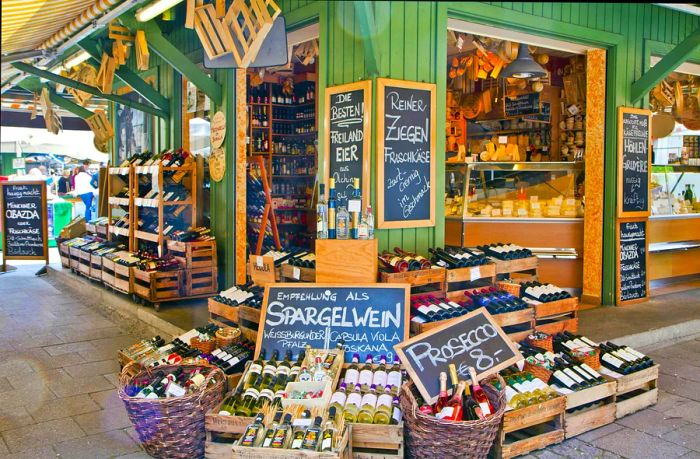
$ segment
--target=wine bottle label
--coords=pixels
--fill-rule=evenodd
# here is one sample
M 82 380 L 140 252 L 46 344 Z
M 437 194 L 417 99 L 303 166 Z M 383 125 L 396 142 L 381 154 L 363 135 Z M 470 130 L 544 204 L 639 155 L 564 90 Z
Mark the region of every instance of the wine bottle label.
M 484 416 L 487 416 L 491 414 L 491 410 L 488 403 L 484 402 L 479 402 L 478 404 Z
M 424 319 L 418 316 L 415 316 L 411 318 L 411 321 L 417 323 L 427 323 L 427 320 Z
M 514 396 L 518 395 L 518 392 L 509 385 L 506 385 L 505 392 L 506 390 L 506 396 L 507 402 L 511 402 L 510 401 Z
M 381 386 L 383 387 L 386 386 L 388 377 L 387 372 L 382 370 L 379 370 L 375 371 L 373 376 L 372 383 L 373 384 L 378 387 Z
M 266 432 L 261 446 L 264 447 L 270 447 L 271 444 L 274 437 L 274 430 L 270 429 L 269 428 Z
M 556 370 L 553 374 L 559 381 L 565 385 L 570 389 L 571 388 L 576 384 L 575 381 L 570 378 L 560 370 Z
M 254 364 L 251 364 L 248 371 L 248 375 L 250 375 L 253 373 L 261 374 L 260 373 L 262 369 L 262 366 L 258 364 L 252 363 Z
M 352 392 L 349 396 L 348 394 L 345 405 L 346 408 L 353 405 L 359 407 L 361 403 L 362 399 L 362 395 L 358 392 Z
M 441 411 L 434 416 L 438 419 L 440 419 L 449 418 L 453 416 L 454 412 L 454 407 L 449 406 L 445 406 Z
M 638 358 L 639 359 L 643 359 L 647 356 L 639 352 L 628 346 L 625 346 L 624 349 L 626 352 Z
M 241 439 L 240 446 L 252 447 L 253 446 L 257 437 L 260 427 L 258 426 L 248 426 L 245 431 Z
M 402 416 L 402 414 L 401 410 L 397 407 L 393 407 L 392 415 L 392 419 L 393 419 L 395 424 L 399 424 L 401 420 Z
M 262 371 L 263 371 L 263 376 L 267 374 L 274 376 L 277 370 L 277 367 L 269 364 L 265 365 Z
M 364 395 L 361 400 L 361 406 L 364 407 L 368 405 L 373 408 L 376 408 L 377 398 L 376 394 L 369 392 Z
M 372 383 L 373 373 L 371 369 L 364 369 L 360 372 L 359 377 L 359 384 L 364 386 L 365 385 L 369 385 Z
M 388 373 L 387 380 L 387 385 L 390 385 L 396 388 L 400 387 L 402 382 L 402 376 L 401 371 L 391 371 Z
M 392 404 L 393 400 L 393 396 L 390 394 L 382 394 L 377 398 L 376 405 L 377 409 L 382 406 L 390 407 Z
M 594 378 L 585 370 L 579 366 L 576 366 L 572 369 L 578 374 L 582 376 L 585 380 L 590 381 L 594 380 Z
M 332 431 L 328 430 L 327 430 L 323 432 L 321 446 L 321 451 L 329 451 L 332 449 L 333 433 Z
M 227 409 L 223 409 L 218 412 L 218 415 L 225 416 L 232 416 L 232 414 L 228 408 L 227 406 Z
M 260 394 L 258 390 L 255 388 L 251 387 L 243 394 L 243 398 L 250 396 L 256 399 L 258 398 Z
M 348 397 L 346 393 L 341 391 L 336 391 L 333 395 L 330 401 L 330 404 L 333 405 L 337 403 L 340 407 L 344 406 Z
M 582 368 L 595 379 L 597 379 L 601 378 L 601 375 L 595 370 L 583 362 L 580 366 Z
M 563 371 L 565 373 L 579 384 L 582 384 L 584 381 L 577 373 L 569 368 L 565 368 Z
M 186 394 L 186 390 L 178 384 L 174 382 L 170 382 L 167 387 L 166 394 L 172 397 L 180 397 L 185 395 Z
M 279 449 L 284 447 L 285 440 L 287 435 L 288 429 L 287 427 L 278 427 L 275 431 L 270 447 Z
M 618 356 L 622 357 L 626 360 L 630 362 L 633 362 L 639 359 L 638 358 L 637 356 L 631 354 L 624 349 L 619 349 L 615 351 L 614 351 Z

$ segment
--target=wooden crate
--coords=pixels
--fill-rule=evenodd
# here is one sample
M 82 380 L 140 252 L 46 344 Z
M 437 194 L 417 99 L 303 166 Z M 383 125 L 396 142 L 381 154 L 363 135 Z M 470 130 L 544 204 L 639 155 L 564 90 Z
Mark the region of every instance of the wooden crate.
M 302 282 L 316 282 L 316 271 L 314 268 L 298 267 L 292 266 L 287 263 L 283 263 L 280 268 L 280 275 L 279 277 L 281 282 L 293 282 L 297 281 Z
M 393 273 L 381 272 L 380 282 L 387 283 L 407 283 L 411 285 L 411 295 L 420 295 L 433 293 L 442 295 L 445 290 L 446 282 L 446 269 L 438 267 L 424 270 L 410 271 L 398 273 Z
M 199 268 L 185 269 L 185 296 L 212 295 L 216 294 L 218 290 L 217 269 L 214 265 L 213 267 Z
M 113 288 L 115 280 L 114 269 L 115 263 L 111 260 L 103 256 L 102 265 L 102 276 L 101 278 L 104 285 Z
M 564 417 L 564 429 L 566 439 L 571 438 L 580 434 L 614 422 L 615 420 L 616 408 L 615 397 L 617 383 L 612 381 L 598 385 L 566 395 L 566 411 Z M 599 402 L 600 406 L 577 410 L 578 407 L 595 402 Z
M 275 450 L 272 454 L 269 448 L 249 447 L 233 446 L 229 451 L 226 457 L 233 459 L 353 459 L 353 452 L 350 439 L 352 435 L 351 432 L 352 428 L 348 426 L 345 431 L 339 444 L 339 453 L 308 451 L 304 451 L 285 449 Z
M 616 418 L 620 418 L 650 406 L 656 404 L 658 397 L 658 383 L 659 365 L 657 364 L 649 368 L 617 378 L 608 378 L 616 381 L 617 387 L 615 396 L 616 410 Z
M 174 258 L 178 260 L 182 266 L 189 269 L 197 268 L 217 267 L 217 249 L 215 240 L 205 241 L 197 241 L 187 242 L 173 241 L 167 240 L 167 248 Z
M 96 225 L 85 222 L 85 228 L 86 232 L 96 234 L 97 232 Z
M 95 280 L 102 281 L 102 256 L 100 255 L 91 254 L 90 259 L 90 268 L 89 277 Z
M 536 256 L 512 260 L 500 260 L 492 258 L 494 265 L 495 263 L 496 274 L 506 274 L 523 272 L 527 271 L 530 272 L 537 269 L 538 263 L 538 258 Z
M 85 251 L 79 250 L 78 259 L 78 272 L 88 277 L 90 276 L 91 260 L 91 253 Z
M 565 331 L 576 332 L 578 328 L 578 298 L 568 298 L 547 303 L 543 303 L 534 305 L 535 313 L 535 330 L 550 334 L 556 334 Z
M 226 325 L 231 325 L 236 326 L 239 321 L 239 310 L 240 306 L 235 307 L 224 304 L 217 301 L 213 298 L 208 298 L 208 310 L 210 315 L 210 319 L 216 320 Z
M 70 269 L 71 265 L 70 260 L 70 249 L 66 244 L 66 242 L 63 242 L 59 243 L 59 251 L 61 262 L 62 267 L 65 268 Z
M 464 290 L 476 287 L 483 286 L 494 283 L 495 277 L 495 264 L 489 262 L 488 264 L 472 267 L 459 268 L 446 270 L 446 296 L 451 299 L 462 300 Z
M 133 276 L 131 267 L 122 265 L 114 262 L 114 283 L 112 286 L 112 288 L 123 293 L 130 294 L 133 292 Z
M 322 239 L 315 242 L 316 269 L 316 283 L 342 283 L 346 284 L 369 283 L 376 283 L 378 271 L 378 240 L 344 240 Z
M 516 341 L 519 341 L 523 339 L 532 332 L 532 326 L 534 314 L 533 308 L 526 309 L 509 313 L 491 315 L 500 327 L 523 324 L 528 326 L 527 329 L 517 333 L 517 336 L 513 336 L 512 338 L 515 342 L 515 337 L 519 337 L 522 332 L 526 335 Z M 412 335 L 415 335 L 423 333 L 437 327 L 444 325 L 450 321 L 455 319 L 459 319 L 461 317 L 456 317 L 456 318 L 422 324 L 411 322 L 410 330 Z
M 506 459 L 522 455 L 560 442 L 564 440 L 563 417 L 567 398 L 561 396 L 542 403 L 506 412 L 503 421 L 492 450 L 493 456 Z
M 78 272 L 79 268 L 80 260 L 80 254 L 83 252 L 77 247 L 69 247 L 69 259 L 70 269 L 74 271 L 74 272 Z
M 351 423 L 352 433 L 351 439 L 353 459 L 403 459 L 404 455 L 404 424 L 402 422 L 397 425 L 383 425 L 373 424 Z
M 149 272 L 137 268 L 133 268 L 133 291 L 137 296 L 153 303 L 181 297 L 183 289 L 183 270 L 163 271 L 164 272 L 155 271 Z

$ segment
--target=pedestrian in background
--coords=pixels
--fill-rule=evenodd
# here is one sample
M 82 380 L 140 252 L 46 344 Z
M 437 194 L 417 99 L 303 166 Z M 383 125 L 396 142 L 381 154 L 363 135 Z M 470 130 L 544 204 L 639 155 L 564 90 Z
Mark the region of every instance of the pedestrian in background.
M 74 195 L 81 198 L 85 206 L 85 218 L 86 222 L 92 221 L 92 203 L 95 191 L 97 191 L 91 186 L 92 176 L 86 171 L 84 166 L 81 166 L 75 178 Z

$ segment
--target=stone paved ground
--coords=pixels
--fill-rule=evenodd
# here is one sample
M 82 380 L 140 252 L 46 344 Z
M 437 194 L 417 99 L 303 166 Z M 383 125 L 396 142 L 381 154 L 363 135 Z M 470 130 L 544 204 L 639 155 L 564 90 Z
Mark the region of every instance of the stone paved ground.
M 102 457 L 147 458 L 135 440 L 136 436 L 116 392 L 118 365 L 115 357 L 117 350 L 135 342 L 136 338 L 93 310 L 84 306 L 75 298 L 54 288 L 51 284 L 33 275 L 37 266 L 21 266 L 16 272 L 0 275 L 0 458 L 93 458 Z M 612 424 L 527 456 L 545 459 L 562 457 L 575 458 L 700 458 L 700 340 L 693 340 L 654 351 L 650 354 L 661 366 L 659 401 L 656 406 L 626 417 Z

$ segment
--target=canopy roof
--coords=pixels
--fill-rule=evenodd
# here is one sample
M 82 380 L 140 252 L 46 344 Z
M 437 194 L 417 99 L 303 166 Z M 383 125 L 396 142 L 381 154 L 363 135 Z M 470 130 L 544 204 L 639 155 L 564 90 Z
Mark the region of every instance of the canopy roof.
M 92 131 L 85 131 L 65 130 L 56 135 L 48 132 L 44 129 L 11 127 L 3 126 L 1 132 L 3 153 L 13 153 L 18 150 L 25 154 L 36 153 L 44 153 L 56 156 L 66 156 L 80 160 L 88 159 L 95 162 L 108 162 L 108 154 L 100 152 L 94 148 Z

